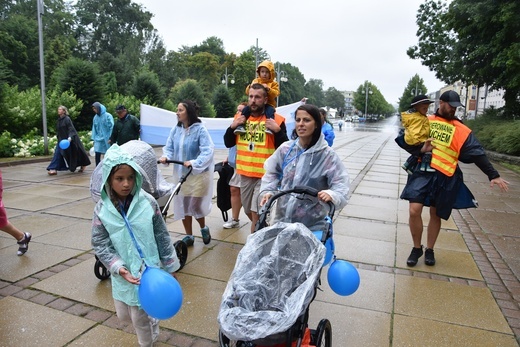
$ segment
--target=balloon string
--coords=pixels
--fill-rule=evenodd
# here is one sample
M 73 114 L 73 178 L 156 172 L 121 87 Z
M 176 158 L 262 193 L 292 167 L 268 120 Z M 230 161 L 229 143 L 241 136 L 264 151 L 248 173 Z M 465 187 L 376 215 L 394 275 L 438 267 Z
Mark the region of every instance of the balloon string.
M 124 210 L 124 206 L 120 203 L 121 214 L 124 220 L 131 237 L 136 248 L 140 256 L 143 260 L 144 262 L 144 256 L 142 251 L 135 237 L 131 227 L 128 219 Z

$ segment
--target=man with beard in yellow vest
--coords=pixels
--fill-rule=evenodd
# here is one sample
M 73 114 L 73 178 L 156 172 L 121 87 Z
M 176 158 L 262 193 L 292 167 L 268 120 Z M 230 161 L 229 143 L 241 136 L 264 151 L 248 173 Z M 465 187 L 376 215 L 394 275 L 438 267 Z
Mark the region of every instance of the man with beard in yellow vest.
M 462 171 L 458 165 L 458 161 L 465 163 L 474 163 L 489 177 L 491 189 L 496 183 L 502 191 L 508 191 L 508 182 L 503 180 L 488 159 L 483 148 L 470 129 L 455 116 L 456 108 L 462 106 L 458 93 L 452 90 L 444 92 L 440 97 L 439 107 L 433 115 L 429 116 L 430 138 L 423 144 L 416 146 L 407 145 L 402 136 L 396 138 L 397 144 L 412 154 L 419 155 L 426 152 L 432 152 L 431 166 L 436 172 L 429 172 L 421 171 L 418 166 L 408 178 L 407 183 L 400 197 L 409 201 L 409 225 L 414 245 L 407 262 L 407 266 L 414 267 L 423 253 L 421 242 L 423 230 L 423 223 L 421 215 L 423 206 L 430 206 L 430 219 L 427 229 L 427 245 L 425 251 L 425 264 L 429 266 L 435 265 L 434 246 L 440 231 L 441 223 L 441 218 L 446 220 L 450 217 L 452 209 L 458 209 L 476 207 L 476 202 L 472 194 L 464 184 Z
M 285 118 L 280 115 L 275 113 L 274 119 L 266 118 L 265 109 L 268 99 L 268 91 L 262 84 L 252 84 L 248 92 L 248 103 L 251 113 L 248 118 L 241 114 L 236 114 L 233 122 L 227 130 L 224 136 L 224 142 L 227 148 L 237 145 L 236 168 L 236 172 L 240 175 L 241 185 L 240 189 L 242 205 L 246 214 L 252 223 L 250 232 L 254 232 L 255 225 L 258 220 L 258 199 L 261 179 L 265 171 L 263 165 L 265 161 L 276 149 L 279 145 L 288 140 L 286 131 Z M 245 128 L 245 133 L 234 134 L 235 129 L 241 125 Z

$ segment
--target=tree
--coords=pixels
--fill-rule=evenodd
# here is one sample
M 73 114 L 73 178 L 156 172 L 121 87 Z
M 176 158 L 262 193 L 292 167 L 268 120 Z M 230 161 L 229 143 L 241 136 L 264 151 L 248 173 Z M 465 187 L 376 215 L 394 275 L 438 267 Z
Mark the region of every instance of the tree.
M 419 44 L 409 48 L 407 54 L 414 59 L 420 59 L 424 65 L 435 71 L 438 78 L 446 83 L 450 84 L 458 80 L 462 82 L 479 86 L 486 84 L 492 89 L 505 89 L 505 114 L 510 117 L 520 114 L 520 43 L 517 36 L 520 31 L 520 22 L 517 17 L 520 12 L 520 3 L 516 0 L 452 0 L 449 6 L 444 1 L 436 0 L 428 0 L 419 7 L 417 18 Z
M 285 82 L 281 81 L 279 76 L 277 76 L 277 82 L 279 83 L 280 91 L 279 102 L 279 106 L 285 105 L 299 101 L 305 96 L 305 91 L 304 86 L 306 81 L 303 75 L 298 68 L 288 63 L 277 63 L 276 68 L 286 73 L 287 81 Z
M 200 109 L 200 117 L 208 117 L 215 118 L 215 111 L 211 107 L 204 94 L 204 92 L 196 80 L 188 79 L 176 84 L 172 89 L 169 97 L 172 103 L 176 106 L 181 101 L 186 99 L 194 101 L 199 105 Z
M 399 112 L 403 112 L 409 109 L 412 100 L 416 95 L 423 94 L 427 94 L 427 90 L 424 84 L 424 80 L 417 75 L 419 74 L 415 74 L 409 81 L 403 92 L 403 94 L 399 100 Z
M 333 87 L 329 87 L 325 93 L 325 102 L 327 106 L 335 108 L 339 110 L 345 107 L 345 99 L 342 93 L 335 88 Z
M 214 108 L 216 112 L 216 118 L 226 118 L 233 117 L 235 113 L 236 109 L 236 105 L 232 98 L 228 89 L 223 85 L 221 85 L 216 88 L 214 92 L 212 101 Z
M 361 84 L 354 93 L 354 97 L 353 104 L 355 108 L 365 114 L 365 105 L 367 106 L 366 111 L 367 115 L 388 115 L 394 112 L 393 106 L 388 103 L 383 96 L 377 87 L 371 83 L 367 81 L 362 85 Z M 367 87 L 369 92 L 368 99 L 366 95 Z M 368 103 L 365 102 L 368 100 Z
M 323 91 L 323 81 L 319 79 L 315 79 L 311 78 L 304 86 L 304 91 L 305 95 L 304 96 L 308 98 L 307 102 L 315 105 L 319 107 L 325 106 L 325 95 Z
M 78 130 L 86 130 L 91 128 L 93 112 L 91 108 L 92 103 L 102 100 L 104 95 L 104 88 L 97 64 L 88 62 L 77 58 L 71 58 L 55 71 L 53 78 L 57 87 L 60 92 L 70 91 L 76 95 L 77 97 L 85 102 L 75 125 Z
M 164 94 L 165 94 L 158 77 L 155 73 L 145 70 L 139 73 L 134 79 L 132 89 L 132 93 L 137 99 L 146 100 L 155 106 L 162 106 L 164 102 Z
M 209 96 L 216 86 L 220 84 L 220 66 L 218 62 L 218 57 L 210 53 L 201 52 L 188 57 L 186 61 L 189 76 L 197 81 L 206 94 Z

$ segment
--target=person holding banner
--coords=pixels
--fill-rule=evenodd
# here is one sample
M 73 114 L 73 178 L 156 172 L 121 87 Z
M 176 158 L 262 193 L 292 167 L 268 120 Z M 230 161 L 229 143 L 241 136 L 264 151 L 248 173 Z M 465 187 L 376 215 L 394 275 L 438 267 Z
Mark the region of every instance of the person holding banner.
M 265 161 L 283 142 L 288 141 L 284 117 L 276 113 L 274 119 L 270 119 L 266 117 L 265 112 L 266 105 L 268 101 L 268 90 L 261 84 L 256 83 L 251 85 L 248 95 L 248 105 L 251 111 L 251 115 L 247 118 L 241 114 L 236 114 L 232 124 L 228 128 L 224 136 L 224 142 L 227 148 L 237 145 L 236 169 L 241 181 L 241 199 L 244 211 L 252 223 L 251 231 L 253 233 L 258 217 L 259 194 L 261 179 L 265 172 L 263 165 Z M 246 131 L 244 134 L 234 134 L 235 129 L 243 123 Z M 268 129 L 270 133 L 265 132 Z
M 207 129 L 203 125 L 198 116 L 199 106 L 195 101 L 185 100 L 178 104 L 177 111 L 178 123 L 171 131 L 166 144 L 163 148 L 163 156 L 158 160 L 164 164 L 168 160 L 175 160 L 184 162 L 184 166 L 174 165 L 174 178 L 177 182 L 186 172 L 186 168 L 191 166 L 193 170 L 181 187 L 180 191 L 174 198 L 174 220 L 182 219 L 186 235 L 182 240 L 189 246 L 194 245 L 194 238 L 192 230 L 192 219 L 195 218 L 200 226 L 200 230 L 204 244 L 210 244 L 211 236 L 209 228 L 205 223 L 205 218 L 211 211 L 213 194 L 214 154 L 214 144 Z

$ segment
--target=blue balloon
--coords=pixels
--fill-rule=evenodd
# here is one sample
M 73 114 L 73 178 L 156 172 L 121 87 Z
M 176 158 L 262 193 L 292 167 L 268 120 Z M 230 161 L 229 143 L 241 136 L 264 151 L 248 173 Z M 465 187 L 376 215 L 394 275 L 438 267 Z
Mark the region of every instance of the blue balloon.
M 329 268 L 327 276 L 328 281 L 329 285 L 334 292 L 339 295 L 346 296 L 353 294 L 358 288 L 360 284 L 360 278 L 359 274 L 357 270 L 352 264 L 345 260 L 336 260 L 336 258 Z
M 324 266 L 328 265 L 331 261 L 334 254 L 335 248 L 334 242 L 331 236 L 330 238 L 326 240 L 325 244 L 326 250 L 326 254 L 325 259 L 323 265 Z M 314 231 L 313 233 L 318 239 L 321 243 L 321 240 L 323 232 L 321 231 Z
M 64 150 L 68 148 L 69 148 L 70 144 L 70 142 L 66 139 L 64 139 L 59 142 L 59 147 Z
M 180 310 L 183 299 L 183 294 L 179 283 L 172 275 L 161 269 L 147 266 L 141 277 L 138 293 L 140 303 L 145 312 L 150 316 L 157 319 L 168 319 L 174 316 Z

